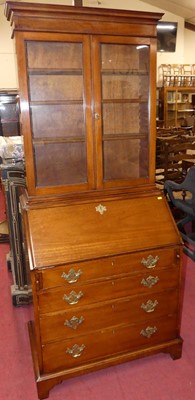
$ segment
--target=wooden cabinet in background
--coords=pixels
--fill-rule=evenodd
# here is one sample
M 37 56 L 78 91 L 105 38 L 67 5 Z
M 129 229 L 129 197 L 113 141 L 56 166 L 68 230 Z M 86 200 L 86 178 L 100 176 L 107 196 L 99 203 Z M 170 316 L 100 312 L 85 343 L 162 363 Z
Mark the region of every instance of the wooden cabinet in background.
M 20 135 L 20 130 L 19 109 L 19 99 L 18 92 L 15 90 L 11 90 L 9 91 L 0 91 L 0 135 L 3 136 L 7 137 L 12 136 L 16 136 Z
M 195 87 L 164 87 L 160 89 L 159 100 L 160 107 L 160 111 L 159 120 L 164 119 L 164 127 L 168 128 L 171 127 L 180 127 L 182 126 L 187 127 L 191 126 L 193 131 L 194 129 L 195 107 Z
M 31 272 L 34 307 L 34 322 L 30 322 L 29 329 L 39 399 L 47 398 L 50 388 L 64 379 L 140 357 L 157 353 L 161 351 L 170 353 L 173 358 L 181 358 L 182 342 L 180 335 L 181 309 L 181 265 L 182 243 L 165 198 L 155 185 L 156 65 L 156 24 L 162 14 L 94 8 L 8 2 L 6 6 L 6 16 L 13 21 L 18 61 L 21 107 L 21 117 L 23 129 L 27 180 L 27 191 L 21 198 Z

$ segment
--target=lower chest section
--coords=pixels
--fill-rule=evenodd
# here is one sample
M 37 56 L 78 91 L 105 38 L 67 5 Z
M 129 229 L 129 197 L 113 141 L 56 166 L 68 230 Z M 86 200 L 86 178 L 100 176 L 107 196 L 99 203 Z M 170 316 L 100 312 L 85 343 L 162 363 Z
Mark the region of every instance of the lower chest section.
M 179 246 L 170 248 L 152 249 L 148 251 L 131 253 L 118 256 L 96 259 L 32 271 L 32 279 L 34 283 L 34 302 L 36 310 L 36 332 L 40 339 L 40 350 L 43 373 L 48 373 L 68 369 L 111 358 L 159 345 L 179 337 L 180 312 L 181 252 Z

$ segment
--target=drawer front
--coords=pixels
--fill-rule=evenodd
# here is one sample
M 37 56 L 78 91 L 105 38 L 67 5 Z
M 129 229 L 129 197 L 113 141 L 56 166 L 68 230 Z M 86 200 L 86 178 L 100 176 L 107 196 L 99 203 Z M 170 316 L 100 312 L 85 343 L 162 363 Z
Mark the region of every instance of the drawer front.
M 85 285 L 74 285 L 69 288 L 60 287 L 43 291 L 38 294 L 39 309 L 41 314 L 57 311 L 75 309 L 83 306 L 110 300 L 114 299 L 118 299 L 143 293 L 149 295 L 156 292 L 160 292 L 169 288 L 177 287 L 179 278 L 179 268 L 169 268 L 167 269 L 162 269 L 158 271 L 147 272 L 142 274 L 132 275 L 126 277 Z
M 88 281 L 101 279 L 102 280 L 111 276 L 115 276 L 130 273 L 137 273 L 147 271 L 157 271 L 158 269 L 167 267 L 178 263 L 179 248 L 169 248 L 167 249 L 156 249 L 149 251 L 123 255 L 121 256 L 111 257 L 94 260 L 72 264 L 65 265 L 43 269 L 38 272 L 40 276 L 41 286 L 42 289 L 60 286 L 70 286 L 76 282 L 80 283 Z
M 136 349 L 145 348 L 177 338 L 177 318 L 174 316 L 155 320 L 151 320 L 149 324 L 142 322 L 136 325 L 118 327 L 115 329 L 107 329 L 95 332 L 96 334 L 92 333 L 88 335 L 80 336 L 60 342 L 57 342 L 43 345 L 42 349 L 43 359 L 43 372 L 48 373 L 60 370 L 77 367 L 86 363 L 91 362 L 119 354 L 130 352 Z
M 99 330 L 120 325 L 124 325 L 131 324 L 146 320 L 148 322 L 152 319 L 161 317 L 167 315 L 173 315 L 177 313 L 178 301 L 178 295 L 177 290 L 173 289 L 162 293 L 157 293 L 151 296 L 147 295 L 143 296 L 136 296 L 117 301 L 118 300 L 88 307 L 77 308 L 77 310 L 46 314 L 40 317 L 41 339 L 43 343 L 66 338 L 77 337 L 78 335 L 87 334 L 93 331 Z

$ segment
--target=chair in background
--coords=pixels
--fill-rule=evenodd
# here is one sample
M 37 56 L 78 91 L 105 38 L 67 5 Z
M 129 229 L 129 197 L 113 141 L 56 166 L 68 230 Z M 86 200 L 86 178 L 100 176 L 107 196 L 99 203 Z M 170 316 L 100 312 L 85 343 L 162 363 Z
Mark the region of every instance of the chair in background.
M 184 253 L 188 255 L 195 262 L 195 234 L 194 230 L 195 212 L 195 165 L 189 169 L 186 177 L 182 183 L 177 183 L 173 181 L 169 180 L 165 181 L 164 188 L 172 204 L 176 209 L 180 210 L 183 214 L 182 218 L 177 222 L 177 225 L 184 243 Z M 180 197 L 178 197 L 178 193 L 181 193 Z
M 171 132 L 167 130 L 160 136 L 161 130 L 159 130 L 156 143 L 156 183 L 160 188 L 164 189 L 164 182 L 167 180 L 171 180 L 178 183 L 182 183 L 188 171 L 191 166 L 195 165 L 195 137 L 187 134 L 184 130 L 178 129 Z

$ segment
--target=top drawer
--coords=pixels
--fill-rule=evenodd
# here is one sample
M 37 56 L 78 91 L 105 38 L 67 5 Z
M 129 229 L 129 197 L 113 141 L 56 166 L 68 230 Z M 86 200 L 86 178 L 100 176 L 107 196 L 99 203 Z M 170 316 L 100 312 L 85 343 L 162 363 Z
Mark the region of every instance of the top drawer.
M 104 280 L 108 278 L 116 276 L 136 273 L 161 269 L 170 266 L 178 265 L 180 256 L 180 248 L 168 248 L 166 249 L 157 249 L 149 251 L 129 254 L 81 262 L 54 267 L 43 268 L 36 273 L 36 279 L 39 283 L 39 289 L 45 289 L 60 286 L 70 286 L 72 284 L 97 280 Z

